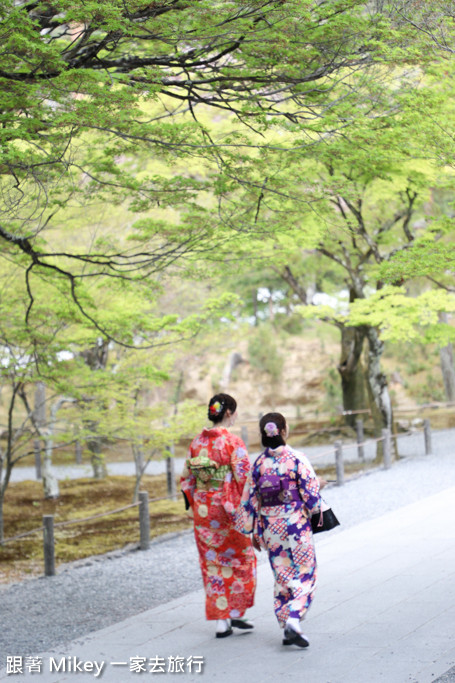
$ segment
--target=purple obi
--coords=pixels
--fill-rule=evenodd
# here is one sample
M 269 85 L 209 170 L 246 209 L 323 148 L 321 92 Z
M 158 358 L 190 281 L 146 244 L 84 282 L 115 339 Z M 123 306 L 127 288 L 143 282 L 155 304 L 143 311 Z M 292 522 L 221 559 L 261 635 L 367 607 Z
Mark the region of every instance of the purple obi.
M 288 478 L 273 474 L 266 473 L 260 477 L 257 483 L 258 491 L 262 506 L 281 506 L 288 503 L 299 501 L 303 503 L 302 499 L 297 488 L 290 488 L 290 482 Z

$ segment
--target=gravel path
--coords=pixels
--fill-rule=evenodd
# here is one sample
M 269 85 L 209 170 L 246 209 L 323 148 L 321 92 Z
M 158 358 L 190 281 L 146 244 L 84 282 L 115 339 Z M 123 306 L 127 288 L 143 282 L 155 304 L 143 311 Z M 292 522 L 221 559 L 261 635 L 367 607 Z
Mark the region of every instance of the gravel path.
M 103 628 L 191 591 L 202 587 L 194 540 L 191 531 L 154 541 L 148 551 L 130 550 L 121 551 L 60 567 L 56 577 L 32 579 L 0 587 L 0 667 L 5 666 L 7 655 L 26 655 L 46 651 L 93 631 Z M 326 488 L 324 497 L 333 507 L 344 529 L 426 497 L 453 485 L 455 478 L 455 429 L 433 433 L 433 456 L 424 456 L 421 448 L 410 448 L 415 453 L 398 462 L 389 470 L 380 469 L 347 481 L 344 487 L 330 486 Z M 262 552 L 258 561 L 267 561 Z

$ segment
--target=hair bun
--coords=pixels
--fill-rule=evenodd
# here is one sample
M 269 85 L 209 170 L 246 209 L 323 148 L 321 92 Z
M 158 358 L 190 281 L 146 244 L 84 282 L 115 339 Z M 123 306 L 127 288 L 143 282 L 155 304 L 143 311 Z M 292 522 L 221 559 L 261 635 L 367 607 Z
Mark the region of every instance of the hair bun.
M 208 404 L 208 419 L 215 424 L 218 424 L 223 421 L 225 415 L 228 410 L 230 411 L 231 415 L 234 414 L 237 408 L 237 404 L 234 398 L 228 394 L 220 393 L 212 396 Z
M 285 437 L 287 426 L 286 421 L 282 413 L 272 412 L 262 416 L 259 423 L 262 445 L 268 448 L 274 449 L 286 444 Z

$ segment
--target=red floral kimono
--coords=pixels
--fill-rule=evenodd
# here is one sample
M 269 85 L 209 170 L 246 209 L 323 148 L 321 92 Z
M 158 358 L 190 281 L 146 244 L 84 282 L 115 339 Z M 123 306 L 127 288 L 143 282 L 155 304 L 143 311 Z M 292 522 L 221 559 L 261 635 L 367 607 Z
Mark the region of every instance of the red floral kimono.
M 250 538 L 235 529 L 235 513 L 239 506 L 245 482 L 250 469 L 250 463 L 245 445 L 241 439 L 223 428 L 215 427 L 203 431 L 191 444 L 181 479 L 181 488 L 193 512 L 195 540 L 198 548 L 203 581 L 206 594 L 206 619 L 213 620 L 241 617 L 253 603 L 256 584 L 256 559 Z

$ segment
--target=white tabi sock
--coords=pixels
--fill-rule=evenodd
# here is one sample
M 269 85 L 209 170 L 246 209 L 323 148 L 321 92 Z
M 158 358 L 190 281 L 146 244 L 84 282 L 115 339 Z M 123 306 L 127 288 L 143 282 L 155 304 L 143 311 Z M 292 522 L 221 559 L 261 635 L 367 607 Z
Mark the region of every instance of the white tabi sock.
M 301 634 L 300 620 L 297 618 L 288 618 L 286 624 L 285 628 L 289 628 L 298 633 Z
M 230 629 L 230 620 L 219 619 L 217 622 L 216 631 L 217 633 L 221 633 L 225 632 Z

